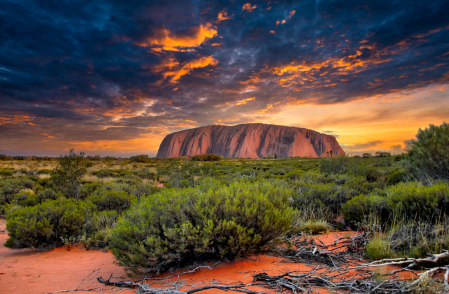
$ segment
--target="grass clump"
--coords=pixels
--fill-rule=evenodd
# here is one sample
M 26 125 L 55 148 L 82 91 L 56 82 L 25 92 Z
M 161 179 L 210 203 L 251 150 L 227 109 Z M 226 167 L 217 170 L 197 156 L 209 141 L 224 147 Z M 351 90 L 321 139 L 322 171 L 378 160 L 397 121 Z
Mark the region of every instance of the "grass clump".
M 395 254 L 391 249 L 390 244 L 391 246 L 391 243 L 380 235 L 376 234 L 368 243 L 366 246 L 365 251 L 365 255 L 368 259 L 375 260 L 380 260 L 386 258 L 391 258 L 395 256 Z
M 165 190 L 150 197 L 141 198 L 141 202 L 133 205 L 116 224 L 110 246 L 119 263 L 131 270 L 158 273 L 212 259 L 223 258 L 231 259 L 262 250 L 262 248 L 275 239 L 283 235 L 291 226 L 293 209 L 290 207 L 288 199 L 291 190 L 281 187 L 278 182 L 252 183 L 242 181 L 233 183 L 228 186 L 220 185 L 218 181 L 210 180 L 197 188 L 175 189 Z
M 329 232 L 333 229 L 332 228 L 325 220 L 307 220 L 309 221 L 304 221 L 299 223 L 299 224 L 294 227 L 294 231 L 300 233 L 311 235 L 318 234 L 324 234 Z

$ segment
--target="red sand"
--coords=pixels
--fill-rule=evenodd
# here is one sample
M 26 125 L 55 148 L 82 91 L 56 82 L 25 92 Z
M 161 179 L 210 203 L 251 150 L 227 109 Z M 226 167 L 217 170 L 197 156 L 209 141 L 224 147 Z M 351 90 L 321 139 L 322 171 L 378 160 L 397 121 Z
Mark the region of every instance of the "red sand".
M 31 249 L 10 249 L 3 246 L 8 237 L 5 231 L 6 223 L 5 219 L 0 219 L 0 253 L 0 293 L 28 293 L 43 293 L 62 290 L 75 289 L 85 277 L 95 269 L 100 268 L 99 275 L 105 277 L 109 277 L 112 273 L 116 276 L 125 276 L 124 269 L 114 264 L 114 259 L 113 254 L 95 250 L 87 251 L 83 249 L 75 248 L 68 252 L 65 248 L 59 248 L 44 252 L 37 252 Z M 79 288 L 89 288 L 102 286 L 94 279 Z M 134 293 L 134 291 L 130 291 L 126 293 Z M 84 292 L 87 293 L 96 293 L 94 292 Z
M 112 273 L 114 277 L 122 277 L 126 280 L 131 280 L 126 274 L 124 269 L 114 263 L 115 259 L 112 253 L 95 250 L 87 250 L 75 248 L 68 252 L 64 247 L 40 253 L 31 249 L 10 249 L 3 246 L 8 237 L 5 231 L 6 223 L 5 219 L 0 219 L 0 293 L 43 293 L 76 289 L 83 279 L 96 269 L 100 270 L 93 274 L 82 284 L 81 289 L 100 288 L 96 291 L 84 292 L 80 293 L 111 293 L 118 288 L 105 287 L 96 280 L 99 275 L 105 279 L 109 278 Z M 251 283 L 252 277 L 255 273 L 265 272 L 270 275 L 278 275 L 290 271 L 309 271 L 317 267 L 300 263 L 286 263 L 284 259 L 276 257 L 263 255 L 254 255 L 243 259 L 231 262 L 225 262 L 218 265 L 211 270 L 204 268 L 196 272 L 174 277 L 165 281 L 174 283 L 177 279 L 178 290 L 186 290 L 192 288 L 203 286 L 212 283 L 224 284 L 235 283 Z M 332 233 L 317 236 L 326 244 L 331 244 L 339 236 L 353 235 L 355 232 L 339 232 L 338 234 Z M 166 288 L 165 282 L 152 283 L 152 288 Z M 230 291 L 226 292 L 214 289 L 200 293 L 239 293 Z M 324 289 L 313 288 L 316 293 L 329 293 Z M 251 288 L 256 290 L 275 293 L 264 288 Z M 135 289 L 120 291 L 122 293 L 135 293 Z M 167 273 L 158 278 L 171 275 Z M 113 279 L 117 281 L 124 281 L 121 279 Z

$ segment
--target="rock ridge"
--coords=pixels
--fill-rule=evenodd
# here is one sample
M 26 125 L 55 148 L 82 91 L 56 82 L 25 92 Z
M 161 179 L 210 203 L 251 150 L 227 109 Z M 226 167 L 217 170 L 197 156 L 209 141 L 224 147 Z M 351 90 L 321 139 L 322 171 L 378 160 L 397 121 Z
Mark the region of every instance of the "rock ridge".
M 333 156 L 337 156 L 344 155 L 344 152 L 334 136 L 323 134 L 309 129 L 257 123 L 243 124 L 234 126 L 214 125 L 200 127 L 181 131 L 169 134 L 162 141 L 157 154 L 157 158 L 168 158 L 185 156 L 190 157 L 201 154 L 212 153 L 228 158 L 238 157 L 241 158 L 253 158 L 274 157 L 276 153 L 278 158 L 288 158 L 294 156 L 323 157 L 329 157 L 332 151 Z

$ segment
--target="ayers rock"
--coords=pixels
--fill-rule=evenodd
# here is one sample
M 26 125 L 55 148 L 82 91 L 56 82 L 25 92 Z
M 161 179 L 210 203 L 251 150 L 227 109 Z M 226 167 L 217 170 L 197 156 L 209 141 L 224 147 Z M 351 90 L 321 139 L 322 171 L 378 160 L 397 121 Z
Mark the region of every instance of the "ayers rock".
M 243 124 L 232 126 L 214 125 L 185 130 L 170 134 L 165 137 L 160 146 L 157 155 L 158 158 L 167 158 L 187 156 L 190 157 L 201 154 L 211 153 L 226 157 L 253 158 L 274 157 L 275 152 L 279 158 L 286 158 L 294 156 L 323 157 L 329 156 L 331 149 L 334 156 L 344 155 L 344 152 L 334 136 L 324 134 L 311 130 L 303 128 L 254 123 L 252 124 Z

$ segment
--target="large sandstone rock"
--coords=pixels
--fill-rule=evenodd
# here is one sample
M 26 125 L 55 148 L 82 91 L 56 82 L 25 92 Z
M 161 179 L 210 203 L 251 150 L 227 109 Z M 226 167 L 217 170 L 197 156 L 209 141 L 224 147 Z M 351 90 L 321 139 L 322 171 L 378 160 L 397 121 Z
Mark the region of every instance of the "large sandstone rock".
M 233 126 L 214 125 L 185 130 L 167 135 L 162 142 L 158 151 L 157 157 L 162 158 L 168 158 L 186 156 L 191 157 L 200 154 L 211 153 L 220 155 L 227 158 L 231 157 L 250 158 L 261 158 L 269 156 L 274 157 L 275 152 L 279 158 L 286 158 L 294 156 L 323 157 L 330 156 L 331 149 L 334 156 L 344 155 L 344 152 L 334 136 L 319 133 L 315 131 L 302 128 L 255 123 L 253 124 L 244 124 Z

